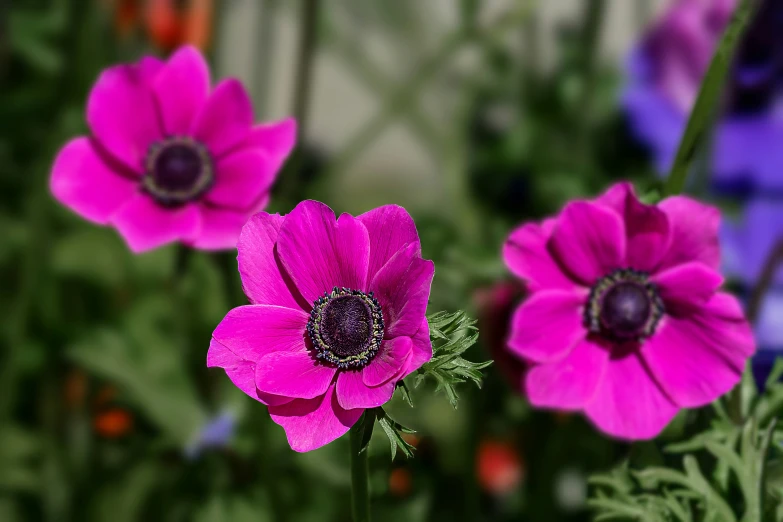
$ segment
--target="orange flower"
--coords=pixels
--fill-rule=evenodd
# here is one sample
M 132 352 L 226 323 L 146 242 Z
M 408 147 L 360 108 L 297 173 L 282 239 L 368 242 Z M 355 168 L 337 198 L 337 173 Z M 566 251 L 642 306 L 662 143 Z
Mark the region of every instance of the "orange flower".
M 94 419 L 94 429 L 99 435 L 105 438 L 118 438 L 124 436 L 130 431 L 133 425 L 133 416 L 125 409 L 114 407 L 96 415 Z
M 402 466 L 398 468 L 394 468 L 391 473 L 389 479 L 389 490 L 391 494 L 397 497 L 405 497 L 410 494 L 412 487 L 412 479 L 410 471 Z
M 477 473 L 479 485 L 487 492 L 494 495 L 505 495 L 516 489 L 523 477 L 523 466 L 522 461 L 515 447 L 508 443 L 499 441 L 485 440 L 480 444 L 477 455 Z
M 116 32 L 122 37 L 128 37 L 137 25 L 140 17 L 141 5 L 141 0 L 113 0 L 114 6 L 114 20 Z
M 182 45 L 190 44 L 204 50 L 209 44 L 213 10 L 213 0 L 147 0 L 144 15 L 146 30 L 151 41 L 157 46 L 164 50 L 170 51 Z

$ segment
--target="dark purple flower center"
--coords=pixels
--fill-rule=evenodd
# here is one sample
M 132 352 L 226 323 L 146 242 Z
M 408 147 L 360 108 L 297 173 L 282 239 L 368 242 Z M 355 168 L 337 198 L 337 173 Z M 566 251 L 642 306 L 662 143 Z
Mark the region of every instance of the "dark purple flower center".
M 615 341 L 641 340 L 653 334 L 664 312 L 663 303 L 654 284 L 650 281 L 647 274 L 630 269 L 622 269 L 600 279 L 592 288 L 585 311 L 585 323 L 590 331 Z
M 335 287 L 331 293 L 326 293 L 314 303 L 307 326 L 307 330 L 317 354 L 317 358 L 341 368 L 360 368 L 367 365 L 375 356 L 383 339 L 384 329 L 383 317 L 380 305 L 371 292 L 366 294 L 361 291 Z
M 161 205 L 169 207 L 176 207 L 199 198 L 211 187 L 214 180 L 214 169 L 212 159 L 206 148 L 196 141 L 186 137 L 173 137 L 152 145 L 147 153 L 146 164 L 146 172 L 142 182 L 144 188 Z

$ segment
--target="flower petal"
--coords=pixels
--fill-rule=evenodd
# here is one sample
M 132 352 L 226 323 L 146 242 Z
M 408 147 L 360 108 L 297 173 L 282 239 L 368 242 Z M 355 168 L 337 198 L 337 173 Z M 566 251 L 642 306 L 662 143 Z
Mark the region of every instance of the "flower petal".
M 306 352 L 305 329 L 309 316 L 304 311 L 269 305 L 246 305 L 232 309 L 219 324 L 213 332 L 213 338 L 244 359 L 257 363 L 265 356 L 278 351 L 291 352 Z
M 179 136 L 188 135 L 194 118 L 206 101 L 209 93 L 210 83 L 210 75 L 207 62 L 199 50 L 192 46 L 187 46 L 178 50 L 168 61 L 156 77 L 153 87 L 161 112 L 161 117 L 166 134 L 170 136 Z
M 658 286 L 660 295 L 664 302 L 667 313 L 682 314 L 704 305 L 715 293 L 724 280 L 719 273 L 700 262 L 690 262 L 673 267 L 654 275 L 652 279 Z
M 625 231 L 621 217 L 615 212 L 598 204 L 582 201 L 575 201 L 567 205 L 560 216 L 553 230 L 549 244 L 558 262 L 584 285 L 591 286 L 598 279 L 623 266 L 625 261 L 626 247 Z
M 702 204 L 684 196 L 673 196 L 662 201 L 658 207 L 666 213 L 669 219 L 672 239 L 670 248 L 659 264 L 661 269 L 692 261 L 700 261 L 715 270 L 719 270 L 720 260 L 718 233 L 720 221 L 720 213 L 716 208 Z
M 725 359 L 734 360 L 738 351 L 746 358 L 754 354 L 756 348 L 756 344 L 751 327 L 743 312 L 742 307 L 736 297 L 728 293 L 718 292 L 695 314 L 689 318 L 699 325 L 703 343 L 711 345 L 715 350 L 720 351 Z
M 302 309 L 297 300 L 298 293 L 280 261 L 276 248 L 276 244 L 280 228 L 285 218 L 276 214 L 272 215 L 262 212 L 251 217 L 242 229 L 237 246 L 238 252 L 238 267 L 244 291 L 252 303 L 276 305 L 297 309 Z M 304 307 L 312 307 L 307 302 Z
M 607 207 L 613 210 L 619 215 L 623 216 L 625 213 L 627 197 L 631 194 L 635 194 L 634 188 L 632 183 L 626 181 L 622 181 L 612 185 L 602 194 L 595 198 L 594 202 Z
M 368 386 L 364 384 L 361 371 L 343 371 L 338 375 L 336 387 L 336 391 L 339 404 L 344 408 L 348 410 L 358 408 L 373 408 L 381 406 L 390 400 L 394 392 L 396 383 L 392 381 L 373 387 Z
M 557 219 L 549 219 L 540 224 L 529 223 L 517 228 L 510 234 L 503 247 L 503 258 L 506 265 L 512 273 L 524 280 L 527 288 L 532 291 L 548 288 L 555 289 L 572 289 L 577 286 L 575 282 L 571 280 L 552 256 L 548 248 L 548 242 Z
M 106 224 L 109 220 L 110 216 L 136 193 L 138 184 L 114 171 L 99 155 L 94 146 L 88 138 L 81 137 L 68 142 L 58 154 L 53 166 L 50 187 L 55 198 L 69 208 L 86 219 L 101 224 Z
M 217 161 L 215 184 L 205 195 L 205 199 L 210 202 L 239 210 L 244 210 L 253 206 L 263 192 L 270 188 L 276 178 L 276 171 L 272 169 L 272 162 L 265 153 L 257 149 L 243 149 L 229 154 Z
M 513 352 L 527 360 L 540 363 L 556 361 L 566 356 L 576 344 L 586 336 L 587 332 L 583 325 L 582 309 L 587 299 L 586 293 L 557 290 L 544 290 L 535 293 L 520 306 L 513 315 L 508 345 Z
M 679 408 L 664 394 L 646 368 L 638 353 L 632 352 L 618 358 L 611 358 L 593 397 L 585 409 L 586 414 L 596 426 L 606 434 L 623 439 L 632 440 L 651 439 L 658 435 L 677 413 Z
M 130 171 L 140 175 L 144 170 L 143 164 L 150 145 L 163 138 L 163 132 L 158 123 L 158 114 L 150 83 L 149 68 L 140 64 L 115 66 L 104 70 L 91 90 L 87 104 L 87 122 L 97 141 L 116 159 L 126 166 Z
M 399 336 L 413 336 L 418 330 L 425 316 L 434 272 L 434 262 L 419 258 L 419 246 L 417 241 L 397 252 L 375 276 L 369 287 L 380 303 L 384 318 L 385 328 L 384 336 L 388 339 Z
M 293 118 L 289 118 L 276 122 L 272 122 L 259 125 L 253 127 L 247 140 L 249 146 L 259 148 L 265 152 L 271 160 L 272 164 L 272 170 L 277 171 L 296 145 L 297 129 L 297 121 Z
M 370 253 L 368 275 L 370 279 L 391 259 L 394 254 L 407 244 L 412 243 L 418 244 L 419 238 L 414 221 L 403 207 L 396 205 L 384 205 L 356 217 L 367 227 L 370 241 Z M 420 248 L 417 256 L 421 257 Z
M 564 358 L 553 363 L 536 365 L 529 369 L 524 378 L 524 386 L 530 403 L 536 407 L 553 408 L 565 410 L 575 410 L 581 408 L 590 401 L 602 377 L 609 358 L 609 350 L 589 340 L 585 339 L 576 344 L 571 352 Z
M 186 244 L 194 248 L 206 250 L 224 250 L 236 248 L 242 227 L 248 219 L 247 213 L 242 213 L 227 209 L 215 208 L 204 205 L 198 205 L 201 216 L 201 227 L 198 235 L 190 240 L 183 241 Z
M 655 206 L 642 204 L 630 188 L 626 193 L 624 216 L 627 243 L 626 266 L 638 270 L 649 272 L 655 271 L 671 244 L 670 224 L 667 215 L 660 209 Z
M 331 385 L 323 397 L 312 399 L 299 399 L 281 406 L 270 406 L 269 410 L 272 420 L 283 427 L 286 433 L 289 444 L 294 451 L 305 452 L 319 448 L 335 440 L 347 432 L 358 420 L 364 411 L 363 409 L 345 410 L 338 403 L 335 392 L 335 385 Z
M 429 332 L 429 324 L 426 316 L 422 321 L 420 328 L 412 338 L 412 349 L 402 369 L 394 378 L 395 381 L 400 381 L 418 369 L 424 364 L 432 360 L 433 352 L 432 344 Z
M 413 344 L 411 338 L 407 337 L 398 337 L 393 339 L 382 342 L 380 350 L 376 356 L 362 371 L 362 378 L 364 385 L 373 387 L 381 385 L 393 379 L 404 368 L 412 349 Z
M 319 397 L 325 393 L 338 369 L 325 365 L 319 361 L 308 351 L 278 351 L 266 355 L 259 360 L 256 368 L 255 383 L 259 391 L 280 396 L 307 399 Z
M 253 122 L 253 112 L 252 103 L 246 91 L 240 82 L 235 79 L 228 79 L 219 83 L 209 97 L 197 115 L 192 126 L 192 133 L 195 138 L 205 144 L 214 158 L 219 158 L 244 141 L 250 133 Z
M 199 233 L 201 225 L 201 217 L 198 207 L 194 204 L 190 204 L 177 208 L 165 208 L 159 205 L 149 196 L 143 193 L 138 193 L 110 217 L 110 221 L 118 230 L 128 244 L 131 250 L 137 253 L 159 247 L 167 243 L 179 240 L 190 241 Z
M 278 252 L 283 265 L 306 301 L 312 303 L 326 292 L 330 292 L 335 287 L 343 287 L 364 291 L 367 285 L 367 270 L 369 255 L 369 240 L 367 231 L 361 222 L 345 213 L 337 221 L 331 209 L 323 203 L 312 201 L 304 201 L 296 206 L 285 218 L 280 228 L 277 244 Z
M 239 356 L 213 338 L 210 343 L 207 359 L 207 367 L 218 367 L 223 368 L 233 384 L 250 397 L 266 405 L 279 404 L 284 404 L 292 400 L 287 397 L 281 397 L 257 392 L 255 384 L 256 363 Z
M 747 356 L 724 341 L 723 349 L 714 349 L 713 343 L 723 340 L 712 338 L 710 332 L 703 331 L 703 326 L 688 319 L 669 318 L 663 322 L 654 336 L 646 341 L 642 348 L 642 356 L 650 369 L 670 398 L 681 407 L 698 407 L 710 403 L 733 388 L 740 380 Z M 748 329 L 747 336 L 752 335 Z

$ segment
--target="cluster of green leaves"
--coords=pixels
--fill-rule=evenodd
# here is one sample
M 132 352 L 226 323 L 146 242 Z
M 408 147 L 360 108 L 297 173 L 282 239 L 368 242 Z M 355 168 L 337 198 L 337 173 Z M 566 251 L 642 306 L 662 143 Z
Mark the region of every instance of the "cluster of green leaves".
M 589 503 L 598 513 L 596 521 L 627 520 L 646 522 L 690 522 L 703 521 L 726 522 L 748 522 L 783 521 L 783 433 L 776 419 L 783 410 L 783 383 L 778 382 L 783 373 L 783 359 L 778 359 L 762 394 L 758 394 L 749 371 L 739 387 L 714 405 L 716 415 L 707 429 L 686 441 L 670 444 L 664 450 L 671 458 L 682 455 L 681 466 L 652 466 L 635 469 L 627 462 L 608 473 L 591 477 L 596 492 Z
M 443 391 L 447 396 L 452 407 L 457 408 L 458 398 L 455 386 L 470 381 L 480 388 L 483 376 L 482 370 L 491 365 L 492 361 L 474 363 L 463 358 L 463 354 L 476 343 L 479 333 L 475 325 L 477 320 L 472 319 L 463 311 L 451 312 L 439 312 L 429 316 L 430 335 L 433 347 L 433 357 L 418 370 L 415 383 L 416 387 L 426 378 L 433 378 L 437 384 L 436 391 Z
M 461 356 L 476 343 L 479 333 L 475 325 L 477 320 L 472 319 L 463 311 L 455 312 L 438 312 L 428 316 L 428 320 L 433 351 L 432 359 L 417 370 L 414 387 L 417 387 L 428 376 L 437 382 L 435 390 L 445 392 L 451 405 L 456 409 L 458 402 L 458 397 L 455 386 L 470 381 L 480 388 L 483 377 L 482 370 L 491 365 L 492 361 L 475 363 L 465 359 Z M 393 420 L 384 409 L 379 407 L 366 412 L 356 428 L 361 432 L 361 451 L 365 451 L 371 439 L 374 424 L 376 420 L 390 441 L 392 461 L 395 457 L 398 449 L 408 458 L 413 457 L 414 447 L 408 443 L 402 435 L 416 432 Z M 400 381 L 397 386 L 406 402 L 413 406 L 410 390 L 404 381 Z

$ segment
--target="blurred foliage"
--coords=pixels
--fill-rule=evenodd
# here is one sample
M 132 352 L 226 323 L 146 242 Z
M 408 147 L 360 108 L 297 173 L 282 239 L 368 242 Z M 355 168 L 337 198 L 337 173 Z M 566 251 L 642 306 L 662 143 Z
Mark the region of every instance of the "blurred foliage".
M 783 440 L 783 430 L 777 423 L 783 408 L 783 359 L 778 359 L 762 394 L 758 394 L 750 371 L 746 372 L 743 384 L 714 405 L 717 414 L 706 429 L 689 440 L 668 445 L 664 449 L 665 454 L 654 453 L 633 463 L 626 461 L 609 473 L 591 477 L 591 483 L 596 487 L 595 496 L 588 502 L 599 513 L 595 520 L 635 520 L 649 522 L 666 522 L 674 520 L 683 522 L 706 521 L 746 522 L 783 520 L 783 454 L 780 444 Z
M 221 372 L 204 368 L 211 331 L 230 308 L 245 303 L 233 253 L 210 254 L 171 247 L 134 257 L 112 230 L 89 225 L 54 203 L 48 190 L 48 172 L 57 149 L 71 137 L 85 133 L 84 106 L 89 87 L 103 67 L 150 52 L 150 42 L 117 38 L 109 9 L 96 0 L 24 0 L 0 3 L 0 289 L 0 521 L 182 521 L 336 521 L 349 519 L 346 438 L 310 454 L 294 454 L 264 409 L 233 387 Z M 303 194 L 329 203 L 338 211 L 362 212 L 375 205 L 418 196 L 413 210 L 425 254 L 437 267 L 429 311 L 465 309 L 475 317 L 474 289 L 508 277 L 498 254 L 504 238 L 514 224 L 556 211 L 567 199 L 597 192 L 613 179 L 628 178 L 651 187 L 653 178 L 645 152 L 633 144 L 616 102 L 622 75 L 616 64 L 605 64 L 588 35 L 601 32 L 602 16 L 584 17 L 557 29 L 555 63 L 543 66 L 534 44 L 540 28 L 534 1 L 508 2 L 508 10 L 488 9 L 483 1 L 462 0 L 455 20 L 441 21 L 430 1 L 336 0 L 321 4 L 317 45 L 377 100 L 377 108 L 339 148 L 327 149 L 307 137 L 299 164 Z M 586 520 L 585 477 L 635 455 L 627 445 L 605 439 L 578 416 L 533 411 L 495 364 L 487 368 L 482 390 L 462 384 L 457 411 L 435 389 L 439 386 L 453 399 L 453 384 L 441 368 L 462 368 L 464 380 L 475 380 L 477 368 L 463 362 L 490 360 L 489 336 L 478 337 L 464 315 L 433 317 L 437 357 L 424 371 L 435 378 L 401 391 L 385 409 L 386 429 L 372 431 L 369 447 L 373 518 L 379 521 Z M 439 186 L 410 191 L 395 176 L 350 178 L 345 175 L 384 132 L 398 123 L 414 135 L 438 174 Z M 504 495 L 481 489 L 476 478 L 476 449 L 486 437 L 507 440 L 518 450 L 527 480 Z M 236 419 L 235 433 L 223 445 L 194 452 L 206 426 L 226 412 Z M 299 2 L 262 1 L 269 31 L 299 15 Z M 703 413 L 683 417 L 661 439 L 677 440 L 686 428 L 704 427 Z M 255 106 L 267 106 L 263 51 L 259 52 Z M 415 446 L 415 458 L 389 460 L 388 430 L 400 452 Z M 295 202 L 275 197 L 271 210 L 287 212 Z M 217 2 L 215 25 L 220 29 L 221 13 L 237 3 Z M 373 52 L 376 40 L 387 43 L 388 54 Z M 408 477 L 407 489 L 390 481 L 390 476 Z M 416 434 L 402 433 L 392 422 L 411 427 Z

